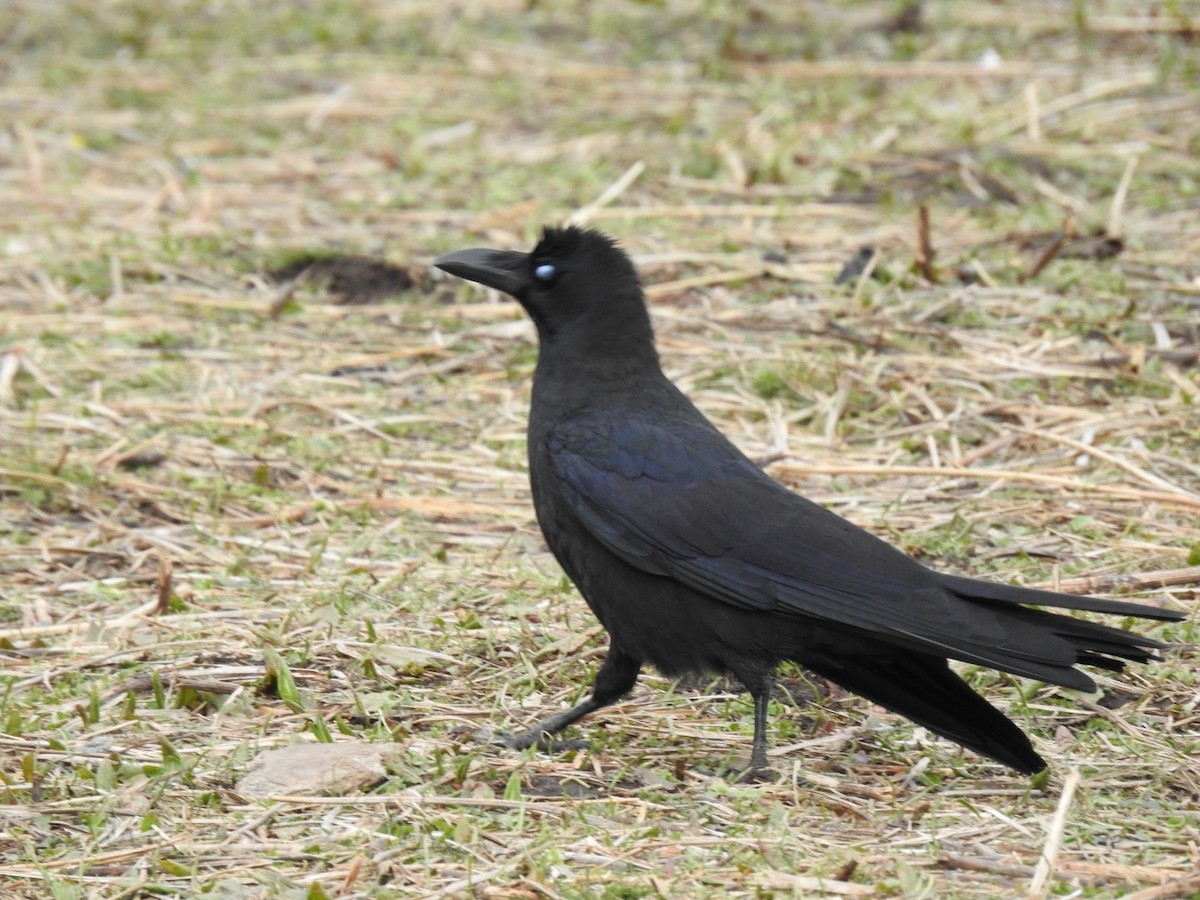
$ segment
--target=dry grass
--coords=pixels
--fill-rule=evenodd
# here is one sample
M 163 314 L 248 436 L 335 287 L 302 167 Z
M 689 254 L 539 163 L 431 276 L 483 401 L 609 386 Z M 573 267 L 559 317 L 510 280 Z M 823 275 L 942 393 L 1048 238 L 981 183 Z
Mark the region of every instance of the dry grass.
M 26 4 L 0 30 L 0 235 L 0 658 L 1 896 L 849 896 L 1192 896 L 1199 888 L 1200 713 L 1190 648 L 1113 680 L 1093 699 L 972 669 L 972 682 L 1027 726 L 1054 769 L 1031 784 L 837 691 L 812 705 L 799 672 L 773 714 L 778 784 L 742 787 L 708 774 L 748 752 L 751 707 L 723 682 L 674 686 L 651 674 L 628 701 L 583 725 L 591 751 L 521 755 L 471 743 L 475 728 L 524 722 L 578 698 L 603 652 L 602 634 L 543 548 L 529 506 L 522 446 L 532 337 L 514 305 L 429 273 L 434 253 L 475 243 L 526 247 L 542 223 L 576 215 L 610 231 L 638 256 L 651 290 L 667 370 L 745 448 L 789 484 L 939 567 L 1194 608 L 1200 553 L 1200 268 L 1200 88 L 1188 4 L 1043 4 L 928 3 L 916 23 L 890 3 L 805 4 L 500 2 L 109 3 Z M 232 786 L 260 749 L 312 739 L 400 742 L 392 778 L 365 795 L 248 802 Z M 335 252 L 385 259 L 414 277 L 410 290 L 356 306 L 319 266 L 297 284 L 279 285 L 267 273 Z M 834 287 L 833 277 L 864 244 L 875 248 L 871 272 Z M 1191 622 L 1147 630 L 1169 641 L 1194 641 Z

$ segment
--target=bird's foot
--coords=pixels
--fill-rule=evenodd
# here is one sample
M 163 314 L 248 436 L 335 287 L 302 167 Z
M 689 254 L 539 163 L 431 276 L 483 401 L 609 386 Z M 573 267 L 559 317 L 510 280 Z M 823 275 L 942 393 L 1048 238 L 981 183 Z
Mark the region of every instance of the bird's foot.
M 734 783 L 752 784 L 765 783 L 773 783 L 779 781 L 779 774 L 769 765 L 765 746 L 757 746 L 758 741 L 748 761 L 744 766 L 728 766 L 723 773 L 725 778 Z
M 535 729 L 519 734 L 502 731 L 494 732 L 488 729 L 481 729 L 473 734 L 473 740 L 478 743 L 483 743 L 495 746 L 501 746 L 516 750 L 523 750 L 534 747 L 543 752 L 553 752 L 563 750 L 583 750 L 590 749 L 590 744 L 584 739 L 562 739 Z
M 779 772 L 767 766 L 748 765 L 744 767 L 730 767 L 724 773 L 725 778 L 731 782 L 742 784 L 751 784 L 774 783 L 779 780 Z
M 501 747 L 507 747 L 511 749 L 522 749 L 517 745 L 518 736 L 508 732 L 496 731 L 486 728 L 480 728 L 471 735 L 471 741 L 475 743 Z

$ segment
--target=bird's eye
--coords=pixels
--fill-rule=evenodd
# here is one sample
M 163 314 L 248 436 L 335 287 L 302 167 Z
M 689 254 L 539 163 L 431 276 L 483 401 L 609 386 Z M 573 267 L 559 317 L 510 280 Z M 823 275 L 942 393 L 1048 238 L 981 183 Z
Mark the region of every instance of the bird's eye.
M 553 280 L 558 273 L 557 267 L 552 264 L 546 263 L 535 266 L 534 275 L 537 280 L 544 282 L 549 282 Z

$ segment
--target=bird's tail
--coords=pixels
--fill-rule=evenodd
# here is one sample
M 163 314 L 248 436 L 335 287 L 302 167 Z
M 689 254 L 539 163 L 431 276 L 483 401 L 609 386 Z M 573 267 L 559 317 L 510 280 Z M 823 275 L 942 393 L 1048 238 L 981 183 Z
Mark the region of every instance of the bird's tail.
M 1084 691 L 1096 690 L 1094 680 L 1073 666 L 1083 664 L 1120 672 L 1126 661 L 1143 663 L 1156 658 L 1152 651 L 1169 646 L 1130 631 L 1030 607 L 1037 606 L 1088 611 L 1150 619 L 1177 620 L 1185 617 L 1182 613 L 1137 603 L 1058 593 L 941 574 L 940 585 L 965 600 L 979 604 L 980 609 L 989 608 L 1002 625 L 1006 640 L 974 644 L 964 639 L 947 648 L 948 656 L 997 668 L 1005 671 Z
M 1083 691 L 1097 689 L 1091 677 L 1074 666 L 1082 664 L 1119 672 L 1127 661 L 1144 662 L 1155 658 L 1153 651 L 1169 646 L 1136 633 L 1035 607 L 1073 609 L 1150 619 L 1173 620 L 1184 618 L 1180 612 L 1129 602 L 1063 594 L 941 574 L 940 587 L 975 605 L 980 625 L 986 618 L 991 626 L 936 642 L 926 632 L 906 647 L 874 644 L 847 658 L 804 659 L 798 661 L 848 689 L 905 716 L 939 734 L 1024 773 L 1038 772 L 1046 765 L 1023 732 L 1003 714 L 969 688 L 948 666 L 943 655 Z
M 891 653 L 857 655 L 816 665 L 808 658 L 801 663 L 845 688 L 908 718 L 938 734 L 1023 773 L 1033 774 L 1045 768 L 1046 764 L 1022 731 L 1002 713 L 977 694 L 949 668 L 945 660 L 931 655 L 893 649 Z

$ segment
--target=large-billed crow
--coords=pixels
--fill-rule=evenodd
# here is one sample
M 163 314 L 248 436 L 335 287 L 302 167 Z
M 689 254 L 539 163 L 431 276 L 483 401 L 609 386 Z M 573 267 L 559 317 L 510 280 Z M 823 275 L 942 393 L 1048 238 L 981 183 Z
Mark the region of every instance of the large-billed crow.
M 753 696 L 755 713 L 750 770 L 766 768 L 766 715 L 774 668 L 789 659 L 938 733 L 1026 774 L 1046 766 L 1019 727 L 969 688 L 947 665 L 947 657 L 1085 691 L 1096 689 L 1078 663 L 1119 671 L 1126 660 L 1145 662 L 1162 644 L 1123 630 L 1031 607 L 1051 607 L 1166 620 L 1181 619 L 1180 613 L 1127 602 L 1047 592 L 935 572 L 846 520 L 787 489 L 766 475 L 715 428 L 661 371 L 640 280 L 630 260 L 609 238 L 595 230 L 548 228 L 532 253 L 474 249 L 445 254 L 434 264 L 452 274 L 514 295 L 535 323 L 540 343 L 528 430 L 529 466 L 536 517 L 551 550 L 609 634 L 611 645 L 588 699 L 511 739 L 512 746 L 529 747 L 629 692 L 645 662 L 668 674 L 732 672 Z

